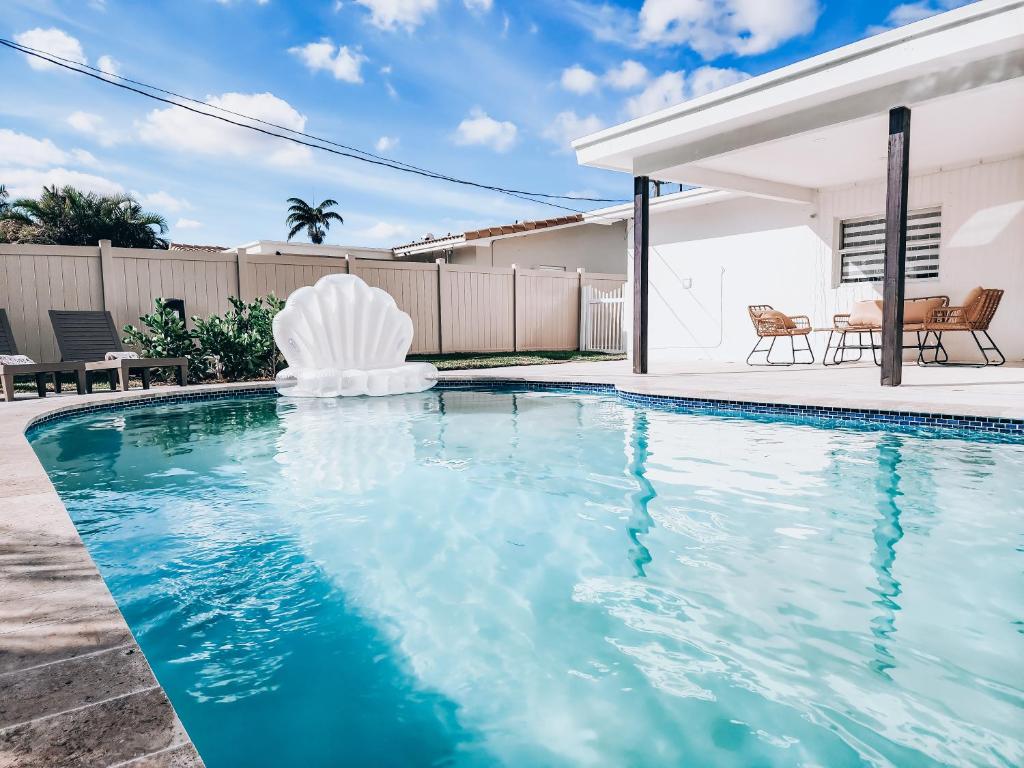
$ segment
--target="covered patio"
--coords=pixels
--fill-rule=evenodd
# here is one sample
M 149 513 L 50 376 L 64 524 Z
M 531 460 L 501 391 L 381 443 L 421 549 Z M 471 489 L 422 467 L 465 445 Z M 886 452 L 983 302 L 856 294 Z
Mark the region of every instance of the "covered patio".
M 580 164 L 624 172 L 633 176 L 634 204 L 593 212 L 586 218 L 599 222 L 631 219 L 632 372 L 685 377 L 709 363 L 708 376 L 730 375 L 726 389 L 779 380 L 739 369 L 715 370 L 716 365 L 738 360 L 754 340 L 746 310 L 749 305 L 774 305 L 792 315 L 808 315 L 815 330 L 826 330 L 858 300 L 881 299 L 880 365 L 787 370 L 788 386 L 821 384 L 835 391 L 871 380 L 872 389 L 903 385 L 914 391 L 897 397 L 926 403 L 938 392 L 951 403 L 969 404 L 968 389 L 1002 399 L 1024 389 L 1019 370 L 916 368 L 916 336 L 904 333 L 904 299 L 940 295 L 957 308 L 977 286 L 1004 292 L 989 329 L 1011 366 L 1024 358 L 1024 26 L 1024 3 L 1001 0 L 982 1 L 879 35 L 578 140 L 574 144 Z M 948 333 L 950 361 L 981 362 L 970 333 Z M 651 199 L 652 179 L 697 187 Z M 819 363 L 826 338 L 820 333 L 811 337 Z

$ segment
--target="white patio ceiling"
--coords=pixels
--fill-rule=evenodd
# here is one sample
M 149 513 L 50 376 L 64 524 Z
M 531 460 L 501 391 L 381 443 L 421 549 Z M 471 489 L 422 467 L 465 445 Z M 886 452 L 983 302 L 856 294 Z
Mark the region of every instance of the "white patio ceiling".
M 885 177 L 889 108 L 903 105 L 911 108 L 911 172 L 917 172 L 1024 153 L 1024 3 L 1020 0 L 983 0 L 978 3 L 877 36 L 677 106 L 583 138 L 574 143 L 580 163 L 675 182 L 798 202 L 812 202 L 816 189 Z

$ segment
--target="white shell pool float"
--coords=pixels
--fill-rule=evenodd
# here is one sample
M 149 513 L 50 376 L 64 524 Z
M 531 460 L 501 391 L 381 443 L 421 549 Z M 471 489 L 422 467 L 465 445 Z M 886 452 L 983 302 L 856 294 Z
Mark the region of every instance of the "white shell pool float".
M 436 383 L 437 369 L 429 363 L 406 363 L 405 359 L 412 342 L 413 326 L 410 317 L 398 308 L 393 298 L 387 292 L 369 286 L 357 276 L 345 274 L 323 276 L 314 286 L 302 287 L 290 295 L 285 306 L 272 322 L 274 339 L 289 365 L 276 376 L 276 389 L 283 395 L 297 397 L 377 396 L 418 392 L 428 389 Z

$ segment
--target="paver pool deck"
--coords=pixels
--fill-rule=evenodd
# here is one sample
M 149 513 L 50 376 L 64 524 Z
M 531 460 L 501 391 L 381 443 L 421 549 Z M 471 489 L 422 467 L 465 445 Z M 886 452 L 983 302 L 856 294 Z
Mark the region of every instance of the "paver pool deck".
M 88 553 L 62 503 L 25 437 L 25 430 L 40 417 L 93 405 L 162 398 L 175 395 L 271 387 L 270 383 L 252 383 L 76 395 L 51 396 L 43 400 L 26 395 L 11 403 L 0 403 L 0 768 L 48 766 L 132 766 L 189 768 L 203 765 Z M 882 389 L 875 366 L 816 367 L 765 370 L 725 364 L 654 365 L 646 377 L 633 376 L 626 360 L 444 372 L 443 379 L 454 381 L 492 380 L 610 384 L 626 392 L 705 399 L 947 414 L 1024 420 L 1024 365 L 984 369 L 905 369 L 902 388 Z

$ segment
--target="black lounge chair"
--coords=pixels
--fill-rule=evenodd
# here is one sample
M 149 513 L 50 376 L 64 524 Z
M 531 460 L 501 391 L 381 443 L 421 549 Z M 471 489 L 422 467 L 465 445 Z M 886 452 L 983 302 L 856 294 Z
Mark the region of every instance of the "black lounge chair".
M 126 391 L 129 387 L 129 376 L 132 371 L 137 371 L 141 374 L 143 389 L 150 388 L 150 373 L 153 368 L 174 368 L 178 385 L 185 386 L 187 379 L 187 358 L 121 358 L 107 361 L 106 355 L 113 352 L 120 353 L 125 351 L 109 311 L 81 310 L 51 310 L 49 316 L 63 361 L 80 361 L 84 363 L 87 377 L 87 388 L 92 389 L 87 374 L 96 371 L 106 372 L 112 390 L 118 388 Z
M 86 391 L 86 380 L 85 365 L 81 362 L 37 363 L 33 361 L 13 364 L 0 363 L 0 376 L 5 400 L 10 401 L 14 399 L 16 377 L 32 376 L 35 380 L 39 397 L 45 397 L 47 376 L 52 375 L 55 392 L 60 393 L 62 384 L 60 374 L 66 372 L 75 373 L 78 393 L 83 395 Z M 5 309 L 0 308 L 0 356 L 20 356 L 7 314 Z

